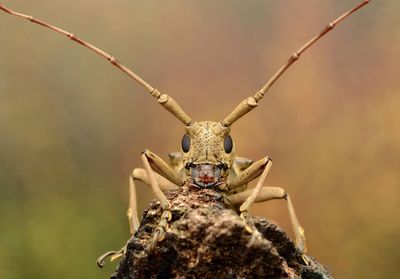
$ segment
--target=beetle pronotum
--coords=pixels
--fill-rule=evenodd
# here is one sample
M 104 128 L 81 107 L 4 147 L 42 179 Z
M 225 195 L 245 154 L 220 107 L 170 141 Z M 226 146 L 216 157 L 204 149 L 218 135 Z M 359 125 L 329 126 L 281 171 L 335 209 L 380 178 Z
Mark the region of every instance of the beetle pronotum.
M 247 224 L 246 228 L 250 231 L 255 230 L 247 221 L 249 207 L 255 202 L 267 201 L 273 199 L 285 199 L 287 203 L 289 214 L 295 237 L 297 247 L 302 253 L 306 252 L 304 231 L 297 218 L 290 198 L 283 188 L 265 186 L 265 181 L 272 164 L 269 156 L 255 162 L 235 155 L 235 146 L 229 133 L 232 125 L 238 120 L 256 107 L 267 91 L 290 66 L 311 46 L 343 20 L 371 1 L 364 0 L 363 1 L 331 22 L 317 34 L 291 55 L 287 61 L 260 90 L 240 103 L 236 108 L 221 121 L 217 122 L 211 121 L 196 122 L 190 118 L 174 99 L 167 95 L 163 94 L 113 57 L 104 51 L 69 32 L 38 19 L 12 10 L 0 4 L 0 9 L 8 14 L 23 18 L 61 34 L 91 50 L 107 60 L 114 66 L 123 72 L 146 89 L 161 105 L 185 125 L 185 132 L 181 143 L 182 151 L 170 153 L 170 164 L 166 163 L 160 157 L 148 150 L 144 151 L 141 156 L 144 168 L 134 168 L 129 180 L 129 205 L 127 214 L 131 233 L 135 232 L 139 226 L 138 215 L 136 205 L 136 190 L 135 181 L 139 180 L 150 186 L 164 210 L 149 249 L 163 239 L 169 221 L 171 217 L 170 204 L 163 192 L 185 185 L 201 188 L 205 187 L 214 189 L 223 193 L 231 204 L 235 205 L 243 220 Z M 125 247 L 118 251 L 111 251 L 99 258 L 98 263 L 101 267 L 106 257 L 117 258 L 124 253 Z M 247 189 L 248 182 L 259 179 L 254 189 Z

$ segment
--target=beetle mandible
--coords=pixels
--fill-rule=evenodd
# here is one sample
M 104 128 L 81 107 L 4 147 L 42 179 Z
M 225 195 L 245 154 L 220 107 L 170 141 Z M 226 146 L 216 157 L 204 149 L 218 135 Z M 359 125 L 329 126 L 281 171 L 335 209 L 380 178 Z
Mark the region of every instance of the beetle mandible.
M 250 231 L 255 230 L 247 221 L 249 208 L 253 203 L 267 201 L 273 199 L 286 199 L 290 219 L 294 232 L 297 249 L 304 254 L 306 250 L 304 231 L 297 218 L 291 199 L 283 188 L 265 186 L 265 182 L 272 163 L 270 157 L 265 157 L 255 162 L 235 155 L 235 145 L 230 135 L 231 125 L 256 107 L 267 91 L 286 70 L 311 46 L 343 20 L 370 2 L 369 0 L 363 1 L 331 22 L 300 48 L 291 55 L 287 61 L 260 90 L 240 103 L 232 112 L 221 121 L 204 121 L 196 122 L 189 117 L 173 98 L 162 93 L 106 52 L 83 40 L 73 34 L 39 19 L 14 11 L 0 4 L 0 10 L 14 16 L 20 17 L 64 35 L 70 39 L 88 48 L 109 61 L 113 65 L 141 85 L 167 110 L 171 113 L 185 125 L 185 131 L 181 144 L 181 151 L 170 153 L 170 165 L 148 149 L 144 151 L 141 156 L 144 168 L 135 168 L 130 176 L 128 217 L 131 234 L 134 234 L 139 226 L 139 221 L 136 204 L 136 190 L 135 181 L 141 181 L 151 186 L 155 195 L 160 202 L 163 212 L 149 249 L 164 239 L 165 231 L 171 218 L 170 204 L 163 192 L 185 185 L 201 188 L 210 188 L 222 193 L 230 204 L 236 206 L 241 217 L 246 224 L 246 229 Z M 125 247 L 117 251 L 109 251 L 98 259 L 99 266 L 103 266 L 105 258 L 110 256 L 112 261 L 125 253 Z M 247 189 L 248 183 L 259 178 L 257 185 L 252 189 Z

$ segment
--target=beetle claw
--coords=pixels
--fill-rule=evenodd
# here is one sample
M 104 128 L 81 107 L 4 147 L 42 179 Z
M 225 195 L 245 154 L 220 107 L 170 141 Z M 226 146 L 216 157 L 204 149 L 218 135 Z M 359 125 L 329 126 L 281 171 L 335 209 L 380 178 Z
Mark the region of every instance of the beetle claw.
M 148 251 L 153 251 L 156 246 L 157 242 L 162 242 L 165 238 L 166 231 L 169 227 L 168 223 L 172 218 L 172 214 L 170 210 L 165 208 L 161 215 L 160 220 L 156 228 L 155 229 L 154 234 L 152 238 L 149 242 Z
M 241 211 L 240 217 L 243 221 L 245 225 L 245 230 L 251 234 L 254 232 L 254 228 L 251 222 L 250 221 L 250 216 L 248 212 L 247 211 L 243 211 L 242 213 Z
M 99 257 L 96 261 L 97 265 L 101 268 L 102 268 L 106 265 L 105 261 L 109 256 L 111 262 L 124 255 L 126 251 L 126 246 L 125 246 L 118 251 L 109 251 Z
M 301 256 L 303 261 L 305 265 L 309 266 L 311 262 L 311 261 L 310 257 L 305 254 L 302 254 Z

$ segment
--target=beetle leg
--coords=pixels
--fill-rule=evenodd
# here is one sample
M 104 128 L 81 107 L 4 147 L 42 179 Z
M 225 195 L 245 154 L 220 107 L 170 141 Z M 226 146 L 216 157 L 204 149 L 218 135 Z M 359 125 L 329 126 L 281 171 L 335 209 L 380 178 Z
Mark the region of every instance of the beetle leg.
M 165 208 L 162 213 L 160 219 L 159 223 L 155 229 L 153 237 L 149 242 L 148 250 L 154 250 L 154 249 L 159 241 L 160 242 L 164 240 L 166 231 L 168 228 L 168 222 L 172 219 L 172 215 L 170 210 L 169 208 Z
M 185 182 L 177 172 L 177 171 L 173 169 L 173 168 L 157 155 L 147 149 L 143 151 L 142 156 L 142 160 L 145 156 L 147 162 L 151 167 L 152 171 L 154 171 L 173 183 L 174 184 L 180 186 L 182 186 Z M 148 172 L 147 168 L 146 167 L 146 172 Z M 150 177 L 149 173 L 148 176 Z
M 137 203 L 136 188 L 135 181 L 137 180 L 142 182 L 146 185 L 150 186 L 150 182 L 147 174 L 145 169 L 139 168 L 135 168 L 129 178 L 129 204 L 127 212 L 128 220 L 129 221 L 130 233 L 133 235 L 139 226 L 139 221 L 137 207 Z M 124 255 L 126 250 L 126 245 L 118 251 L 111 251 L 107 252 L 101 256 L 96 261 L 99 267 L 104 267 L 106 258 L 110 257 L 110 261 L 113 261 L 118 258 Z M 153 173 L 159 185 L 160 189 L 164 192 L 170 190 L 176 189 L 178 187 L 157 173 Z
M 232 190 L 238 187 L 242 186 L 255 179 L 261 175 L 265 169 L 267 165 L 272 160 L 268 157 L 266 157 L 252 164 L 247 168 L 239 173 L 235 178 L 228 182 L 227 186 L 229 190 Z
M 240 205 L 240 216 L 246 225 L 245 229 L 251 233 L 256 229 L 250 224 L 250 216 L 248 212 L 249 207 L 255 202 L 260 202 L 272 199 L 286 199 L 292 226 L 295 233 L 296 241 L 296 246 L 302 253 L 306 252 L 304 230 L 300 225 L 297 218 L 290 198 L 282 188 L 274 187 L 263 187 L 266 177 L 270 169 L 272 162 L 268 156 L 250 165 L 232 180 L 228 182 L 227 186 L 230 191 L 234 190 L 234 189 L 244 185 L 253 180 L 261 175 L 257 185 L 255 188 L 233 194 L 227 197 L 232 205 Z M 303 259 L 305 263 L 309 262 L 304 254 Z
M 267 157 L 265 159 L 265 163 L 261 160 L 257 162 L 253 165 L 249 167 L 249 169 L 261 162 L 265 164 L 261 165 L 263 169 L 261 176 L 255 188 L 250 190 L 248 195 L 245 200 L 240 207 L 240 216 L 246 225 L 246 230 L 251 233 L 256 230 L 253 225 L 250 221 L 250 216 L 248 212 L 249 207 L 252 205 L 259 194 L 268 174 L 270 169 L 272 165 L 272 161 Z M 261 167 L 256 167 L 258 168 L 253 168 L 253 170 L 249 172 L 244 176 L 238 176 L 238 178 L 242 177 L 241 181 L 245 181 L 242 179 L 247 178 L 253 177 L 256 172 Z M 244 182 L 247 183 L 248 181 Z
M 146 185 L 150 186 L 150 181 L 145 169 L 139 168 L 135 168 L 132 173 L 129 179 L 129 205 L 127 213 L 130 227 L 131 235 L 137 230 L 139 226 L 137 206 L 136 203 L 137 203 L 136 188 L 135 181 L 141 181 Z M 177 186 L 160 175 L 156 173 L 154 173 L 157 182 L 162 192 L 165 192 L 170 190 L 177 189 Z
M 105 266 L 105 262 L 106 258 L 110 257 L 110 261 L 113 261 L 118 258 L 125 254 L 126 250 L 126 245 L 118 251 L 111 251 L 107 252 L 99 257 L 96 261 L 97 265 L 101 268 L 102 268 Z
M 141 156 L 149 181 L 149 183 L 156 197 L 160 202 L 163 209 L 166 209 L 170 207 L 170 204 L 168 200 L 160 188 L 159 184 L 157 180 L 154 172 L 151 166 L 150 165 L 148 157 L 146 156 L 146 152 L 143 152 L 142 156 Z
M 253 204 L 260 192 L 263 186 L 269 172 L 272 165 L 272 161 L 268 158 L 267 157 L 265 167 L 257 184 L 254 188 L 250 190 L 250 194 L 240 207 L 240 212 L 243 212 L 248 211 L 249 207 Z
M 156 244 L 161 241 L 165 238 L 165 233 L 168 227 L 168 222 L 171 220 L 172 216 L 170 209 L 170 204 L 168 200 L 162 192 L 159 186 L 159 184 L 156 178 L 156 172 L 160 175 L 173 183 L 178 186 L 182 186 L 185 182 L 177 172 L 169 165 L 158 156 L 154 153 L 148 150 L 144 150 L 142 154 L 142 159 L 147 175 L 150 184 L 157 198 L 160 202 L 163 212 L 161 218 L 157 227 L 155 230 L 153 239 L 150 242 L 149 248 L 150 250 L 154 249 Z
M 274 199 L 279 199 L 284 198 L 285 194 L 285 192 L 282 188 L 278 187 L 265 186 L 261 188 L 261 190 L 256 198 L 255 203 L 257 203 Z M 250 195 L 253 190 L 254 189 L 249 189 L 244 191 L 227 196 L 227 199 L 228 197 L 230 203 L 234 205 L 241 205 Z
M 163 174 L 168 175 L 170 169 L 172 175 L 169 175 L 169 178 L 174 175 L 177 180 L 179 177 L 176 172 L 157 156 L 155 154 L 145 151 L 142 155 L 142 160 L 151 186 L 153 191 L 157 198 L 160 202 L 160 205 L 163 210 L 159 223 L 155 230 L 153 239 L 150 242 L 149 248 L 150 250 L 154 249 L 156 244 L 161 241 L 165 238 L 165 233 L 168 228 L 168 222 L 171 220 L 172 216 L 170 209 L 171 207 L 170 203 L 166 197 L 163 193 L 160 188 L 154 172 L 151 166 L 150 167 L 149 156 L 152 160 L 153 165 L 156 169 L 160 170 Z M 168 168 L 164 167 L 167 166 Z
M 292 227 L 294 232 L 296 245 L 297 249 L 302 253 L 307 252 L 305 240 L 304 230 L 301 226 L 298 220 L 290 197 L 285 190 L 279 187 L 272 187 L 266 186 L 262 187 L 255 200 L 255 202 L 261 202 L 268 201 L 274 199 L 284 199 L 287 201 L 287 205 L 290 219 Z M 242 203 L 248 199 L 252 195 L 253 189 L 250 189 L 227 197 L 233 205 L 238 205 Z M 303 257 L 304 260 L 307 264 L 307 260 Z

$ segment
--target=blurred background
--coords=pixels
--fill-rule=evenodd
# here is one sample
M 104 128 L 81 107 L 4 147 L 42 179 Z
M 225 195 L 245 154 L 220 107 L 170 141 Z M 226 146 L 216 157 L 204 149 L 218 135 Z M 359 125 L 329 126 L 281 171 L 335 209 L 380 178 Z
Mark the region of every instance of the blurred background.
M 129 237 L 126 213 L 128 194 L 128 177 L 132 169 L 141 165 L 140 152 L 146 147 L 167 159 L 167 152 L 179 150 L 184 127 L 140 87 L 96 55 L 56 34 L 23 20 L 0 13 L 0 278 L 108 278 L 117 264 L 108 264 L 104 271 L 98 269 L 94 261 L 103 252 L 121 248 Z M 396 278 L 400 246 L 400 220 L 397 216 L 400 208 L 400 78 L 400 1 L 373 1 L 313 47 L 277 82 L 257 108 L 233 126 L 232 134 L 239 154 L 256 160 L 268 154 L 274 161 L 268 184 L 284 187 L 291 195 L 307 237 L 309 253 L 326 265 L 336 278 Z M 241 101 L 257 91 L 293 52 L 329 22 L 360 1 L 231 1 L 162 1 L 102 0 L 90 1 L 40 0 L 32 1 L 15 0 L 2 2 L 13 9 L 43 19 L 68 30 L 111 53 L 158 89 L 173 96 L 194 120 L 221 120 Z M 286 207 L 282 200 L 255 205 L 251 212 L 274 220 L 292 235 Z M 141 212 L 153 196 L 146 186 L 139 185 Z

